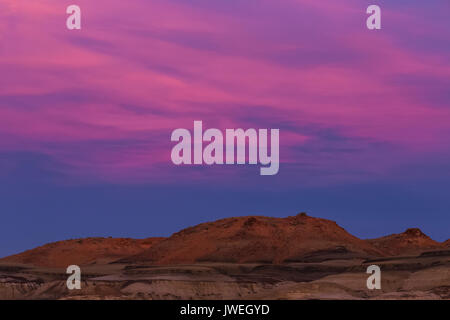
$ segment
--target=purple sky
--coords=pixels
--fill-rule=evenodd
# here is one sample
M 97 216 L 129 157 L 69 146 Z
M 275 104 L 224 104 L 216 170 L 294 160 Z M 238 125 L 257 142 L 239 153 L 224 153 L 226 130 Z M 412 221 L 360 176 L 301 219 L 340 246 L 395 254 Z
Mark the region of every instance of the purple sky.
M 190 225 L 227 216 L 258 214 L 281 216 L 307 211 L 314 215 L 335 220 L 354 234 L 363 237 L 375 237 L 417 226 L 439 241 L 449 238 L 450 136 L 450 4 L 447 0 L 420 1 L 252 0 L 189 0 L 119 0 L 30 1 L 0 0 L 0 212 L 2 219 L 0 238 L 0 256 L 51 241 L 84 236 L 123 236 L 142 237 L 168 234 Z M 277 176 L 259 176 L 259 166 L 176 167 L 170 161 L 170 133 L 177 128 L 192 129 L 194 120 L 202 120 L 206 128 L 280 128 L 280 170 Z M 66 7 L 74 2 L 82 8 L 82 31 L 70 31 L 65 28 Z M 366 9 L 372 3 L 382 7 L 382 30 L 370 31 L 365 27 Z

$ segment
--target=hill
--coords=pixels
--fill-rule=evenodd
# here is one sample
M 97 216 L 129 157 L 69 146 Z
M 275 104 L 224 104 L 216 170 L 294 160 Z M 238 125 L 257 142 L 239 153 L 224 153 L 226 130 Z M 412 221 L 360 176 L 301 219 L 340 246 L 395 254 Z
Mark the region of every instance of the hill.
M 136 254 L 145 250 L 162 240 L 162 238 L 132 239 L 125 238 L 87 238 L 83 239 L 76 239 L 54 242 L 15 255 L 0 259 L 0 261 L 32 265 L 46 267 L 66 267 L 72 264 L 81 266 L 98 263 L 107 263 L 127 256 Z
M 147 262 L 157 264 L 175 264 L 205 262 L 221 262 L 244 263 L 254 262 L 275 263 L 299 261 L 321 261 L 338 257 L 345 258 L 379 256 L 384 255 L 381 251 L 370 244 L 350 234 L 331 220 L 310 217 L 303 213 L 298 215 L 285 218 L 276 218 L 256 216 L 229 218 L 202 224 L 185 229 L 158 243 L 141 253 L 122 260 L 121 262 Z
M 419 229 L 417 228 L 411 228 L 402 233 L 390 235 L 374 239 L 367 240 L 370 244 L 389 255 L 400 255 L 417 254 L 425 251 L 442 249 L 443 245 L 438 242 L 433 240 Z

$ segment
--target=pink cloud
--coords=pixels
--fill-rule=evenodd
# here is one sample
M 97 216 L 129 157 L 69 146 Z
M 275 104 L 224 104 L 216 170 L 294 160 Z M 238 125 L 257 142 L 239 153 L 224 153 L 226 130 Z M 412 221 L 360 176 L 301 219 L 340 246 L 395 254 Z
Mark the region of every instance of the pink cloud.
M 3 0 L 0 21 L 0 35 L 4 39 L 0 56 L 0 135 L 8 136 L 0 144 L 2 150 L 25 150 L 45 153 L 70 166 L 77 175 L 97 175 L 110 181 L 141 177 L 164 179 L 164 173 L 157 168 L 169 166 L 167 155 L 171 147 L 168 132 L 179 127 L 191 128 L 193 120 L 205 120 L 211 127 L 236 128 L 245 125 L 266 125 L 274 113 L 283 131 L 283 163 L 300 164 L 296 148 L 316 140 L 301 130 L 305 124 L 336 130 L 348 139 L 362 139 L 396 146 L 404 153 L 371 169 L 363 162 L 374 153 L 368 151 L 352 158 L 342 157 L 339 164 L 342 171 L 355 166 L 370 173 L 386 172 L 404 159 L 427 152 L 436 152 L 449 142 L 449 110 L 419 101 L 406 85 L 392 81 L 396 76 L 427 77 L 446 82 L 450 75 L 450 62 L 439 54 L 403 48 L 397 35 L 388 30 L 378 33 L 370 33 L 363 27 L 360 6 L 355 0 L 337 5 L 334 1 L 262 1 L 258 8 L 243 8 L 242 12 L 220 11 L 212 5 L 196 6 L 177 1 L 78 1 L 83 10 L 83 30 L 71 33 L 64 28 L 65 4 L 47 0 L 26 4 Z M 138 143 L 118 148 L 111 147 L 113 142 L 144 140 L 148 137 L 157 137 L 146 145 Z M 399 24 L 414 18 L 391 7 L 386 13 L 399 19 Z M 64 144 L 83 146 L 76 152 L 71 152 Z M 414 32 L 431 33 L 436 31 L 431 25 L 426 31 L 414 28 Z M 324 160 L 319 164 L 327 170 L 332 162 Z M 245 120 L 257 116 L 265 117 L 262 122 Z M 97 141 L 100 147 L 88 145 Z

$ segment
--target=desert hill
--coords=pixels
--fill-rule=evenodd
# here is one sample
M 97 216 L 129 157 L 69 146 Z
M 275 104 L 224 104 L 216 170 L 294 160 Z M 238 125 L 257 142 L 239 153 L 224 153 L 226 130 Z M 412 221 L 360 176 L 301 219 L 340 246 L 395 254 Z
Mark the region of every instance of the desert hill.
M 411 228 L 402 233 L 398 234 L 394 234 L 374 239 L 366 240 L 371 244 L 380 250 L 384 252 L 389 255 L 398 255 L 417 254 L 429 250 L 436 250 L 444 248 L 443 244 L 433 240 L 425 234 L 418 228 Z
M 220 299 L 425 299 L 450 299 L 450 252 L 449 241 L 442 243 L 434 241 L 417 229 L 409 229 L 403 233 L 370 240 L 362 240 L 353 236 L 333 221 L 310 217 L 303 213 L 296 216 L 277 218 L 256 216 L 229 218 L 202 224 L 185 229 L 167 238 L 130 239 L 90 238 L 55 242 L 0 260 L 0 299 L 165 299 Z M 66 267 L 72 264 L 83 266 L 82 290 L 67 290 Z M 367 290 L 367 267 L 374 263 L 383 268 L 382 290 Z
M 300 261 L 321 261 L 338 257 L 342 258 L 382 256 L 382 252 L 371 244 L 352 235 L 332 221 L 324 219 L 310 217 L 304 213 L 286 218 L 275 218 L 256 216 L 229 218 L 202 224 L 185 229 L 158 243 L 143 252 L 120 261 L 121 262 L 145 262 L 157 264 L 177 264 L 203 262 L 221 262 L 244 263 L 254 262 L 273 263 Z
M 144 263 L 160 265 L 181 264 L 189 264 L 201 262 L 250 263 L 317 262 L 336 259 L 369 258 L 402 255 L 417 255 L 423 252 L 450 248 L 450 240 L 440 243 L 433 240 L 418 229 L 409 229 L 402 233 L 390 235 L 376 239 L 362 240 L 352 235 L 333 221 L 309 216 L 302 213 L 297 215 L 284 218 L 275 218 L 259 216 L 236 217 L 200 224 L 180 231 L 167 238 L 130 239 L 126 238 L 92 238 L 69 240 L 52 243 L 15 255 L 1 259 L 0 262 L 23 264 L 44 267 L 66 267 L 71 264 L 84 265 L 116 263 Z
M 46 267 L 66 267 L 72 264 L 81 266 L 96 263 L 107 263 L 127 256 L 136 254 L 149 248 L 164 238 L 131 239 L 127 238 L 86 238 L 84 239 L 76 239 L 54 242 L 42 246 L 28 251 L 1 259 L 0 261 L 32 265 Z

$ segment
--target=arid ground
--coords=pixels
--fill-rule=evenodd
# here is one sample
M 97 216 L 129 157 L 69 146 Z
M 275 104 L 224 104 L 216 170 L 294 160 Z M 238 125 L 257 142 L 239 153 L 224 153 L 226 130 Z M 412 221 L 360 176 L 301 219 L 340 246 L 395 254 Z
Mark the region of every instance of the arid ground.
M 0 259 L 0 299 L 450 299 L 450 242 L 436 242 L 417 229 L 409 229 L 402 233 L 366 240 L 355 237 L 332 221 L 311 217 L 302 213 L 288 218 L 275 218 L 255 216 L 224 219 L 187 228 L 167 238 L 132 239 L 92 238 L 69 240 L 52 243 L 12 256 Z M 80 265 L 82 273 L 82 290 L 68 290 L 66 268 L 70 265 Z M 381 270 L 381 290 L 368 290 L 366 283 L 369 276 L 366 272 L 369 265 L 378 265 Z

